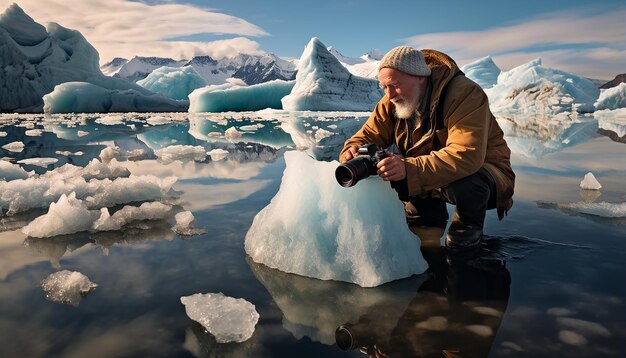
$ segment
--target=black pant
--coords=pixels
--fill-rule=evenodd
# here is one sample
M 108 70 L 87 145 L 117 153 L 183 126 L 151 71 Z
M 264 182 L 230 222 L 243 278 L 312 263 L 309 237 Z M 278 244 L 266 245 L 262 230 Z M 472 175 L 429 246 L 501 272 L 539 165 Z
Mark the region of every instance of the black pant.
M 435 191 L 430 197 L 410 197 L 409 201 L 405 203 L 405 210 L 409 226 L 428 226 L 445 228 L 449 217 L 446 208 L 446 202 L 455 205 L 455 211 L 451 221 L 483 228 L 486 210 L 496 208 L 496 192 L 494 178 L 482 167 L 478 172 L 451 183 Z

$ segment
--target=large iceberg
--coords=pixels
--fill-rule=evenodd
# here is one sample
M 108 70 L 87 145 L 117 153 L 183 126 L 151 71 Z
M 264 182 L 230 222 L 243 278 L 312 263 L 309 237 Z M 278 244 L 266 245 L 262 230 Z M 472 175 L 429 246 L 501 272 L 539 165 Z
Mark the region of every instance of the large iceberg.
M 290 94 L 282 99 L 283 109 L 294 111 L 312 110 L 331 111 L 335 110 L 356 111 L 368 111 L 372 110 L 383 94 L 379 86 L 378 81 L 353 75 L 329 52 L 324 44 L 316 38 L 312 38 L 306 47 L 299 61 L 296 83 Z
M 595 105 L 596 109 L 600 110 L 626 108 L 626 83 L 623 82 L 618 85 L 614 87 L 607 89 L 601 90 L 599 97 Z
M 216 112 L 239 111 L 253 111 L 268 108 L 278 109 L 282 108 L 281 99 L 292 91 L 295 83 L 294 81 L 275 80 L 250 86 L 245 86 L 229 84 L 199 88 L 192 92 L 189 96 L 190 103 L 189 112 Z
M 47 113 L 92 113 L 115 112 L 133 112 L 170 111 L 174 110 L 181 111 L 186 109 L 185 102 L 179 102 L 156 95 L 148 95 L 134 89 L 112 90 L 87 82 L 67 82 L 62 84 L 55 86 L 54 91 L 43 96 L 44 105 L 43 110 Z
M 371 287 L 424 272 L 427 266 L 420 252 L 420 241 L 409 229 L 406 223 L 403 207 L 397 196 L 388 183 L 375 176 L 361 181 L 353 188 L 345 188 L 337 184 L 334 174 L 337 162 L 318 162 L 301 152 L 293 151 L 285 153 L 286 167 L 279 191 L 269 204 L 256 215 L 245 239 L 245 250 L 254 261 L 279 270 L 319 279 L 352 282 L 364 287 Z
M 478 84 L 484 89 L 492 88 L 497 82 L 498 77 L 501 72 L 500 68 L 496 65 L 490 56 L 487 56 L 465 65 L 461 69 L 465 74 L 469 78 Z
M 192 66 L 186 66 L 181 68 L 169 67 L 162 67 L 157 69 L 152 72 L 144 79 L 137 82 L 137 84 L 154 92 L 159 93 L 175 100 L 187 100 L 190 93 L 199 88 L 204 87 L 208 84 L 198 73 Z
M 595 110 L 594 104 L 600 93 L 599 89 L 590 80 L 562 71 L 542 66 L 541 58 L 532 61 L 502 73 L 498 76 L 497 83 L 491 88 L 484 90 L 488 94 L 491 110 L 497 115 L 543 115 L 547 116 L 565 112 L 589 113 Z
M 47 29 L 33 20 L 16 4 L 12 4 L 0 16 L 0 62 L 3 66 L 3 74 L 0 78 L 0 112 L 42 112 L 44 103 L 41 97 L 50 92 L 58 85 L 67 82 L 86 82 L 110 91 L 121 91 L 129 90 L 133 98 L 125 103 L 135 104 L 129 107 L 120 107 L 118 111 L 135 111 L 158 104 L 154 110 L 180 111 L 186 109 L 186 103 L 180 103 L 153 93 L 137 85 L 119 78 L 114 78 L 103 75 L 99 68 L 99 56 L 95 48 L 77 31 L 65 28 L 56 23 L 48 24 Z M 151 102 L 141 106 L 135 102 L 147 100 Z M 136 92 L 142 95 L 137 97 Z

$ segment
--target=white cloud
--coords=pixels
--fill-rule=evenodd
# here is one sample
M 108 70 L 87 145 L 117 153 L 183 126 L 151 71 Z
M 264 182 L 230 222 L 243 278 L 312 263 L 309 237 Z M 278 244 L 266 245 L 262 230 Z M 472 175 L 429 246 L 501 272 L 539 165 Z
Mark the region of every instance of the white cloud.
M 170 3 L 150 5 L 144 3 L 125 0 L 85 0 L 70 2 L 63 0 L 20 0 L 19 6 L 37 22 L 44 24 L 55 22 L 67 28 L 78 30 L 100 53 L 102 63 L 116 56 L 131 56 L 135 54 L 166 56 L 175 58 L 188 57 L 195 54 L 208 54 L 223 57 L 239 52 L 258 53 L 258 44 L 254 41 L 243 38 L 210 42 L 165 41 L 169 39 L 203 33 L 236 35 L 241 36 L 261 36 L 268 35 L 263 29 L 240 18 L 189 5 Z M 0 0 L 0 9 L 6 9 L 15 0 Z
M 598 13 L 578 11 L 567 11 L 549 14 L 511 25 L 477 31 L 457 32 L 443 32 L 418 35 L 403 39 L 407 44 L 419 48 L 434 48 L 448 53 L 461 64 L 490 54 L 502 69 L 507 69 L 541 56 L 545 65 L 589 77 L 604 78 L 611 78 L 618 73 L 623 73 L 626 69 L 624 58 L 626 47 L 626 28 L 623 24 L 626 14 L 625 8 Z

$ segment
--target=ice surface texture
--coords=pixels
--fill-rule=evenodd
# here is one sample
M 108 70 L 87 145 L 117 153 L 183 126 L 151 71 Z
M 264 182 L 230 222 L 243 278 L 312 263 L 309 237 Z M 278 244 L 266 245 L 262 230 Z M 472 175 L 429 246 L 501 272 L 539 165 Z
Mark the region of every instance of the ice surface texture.
M 215 112 L 238 111 L 251 111 L 260 110 L 268 108 L 278 109 L 282 109 L 281 99 L 292 91 L 295 83 L 294 81 L 275 80 L 250 86 L 244 86 L 228 84 L 204 87 L 195 90 L 189 96 L 190 103 L 189 112 Z
M 77 306 L 85 295 L 96 288 L 98 285 L 90 281 L 87 276 L 79 272 L 64 270 L 51 274 L 40 283 L 46 295 L 46 297 L 55 302 Z
M 246 236 L 245 243 L 246 252 L 254 261 L 283 271 L 320 279 L 352 282 L 364 287 L 378 286 L 384 283 L 424 272 L 427 266 L 420 252 L 420 241 L 409 229 L 405 220 L 404 210 L 397 196 L 388 183 L 375 176 L 361 181 L 353 188 L 345 188 L 337 184 L 334 174 L 337 162 L 317 162 L 301 152 L 285 152 L 286 167 L 279 191 L 268 206 L 257 214 Z
M 469 78 L 480 85 L 484 89 L 492 88 L 496 83 L 499 75 L 501 71 L 493 61 L 491 57 L 487 56 L 468 64 L 464 65 L 461 69 L 465 74 Z
M 617 86 L 609 89 L 601 90 L 599 97 L 595 105 L 596 109 L 600 110 L 607 109 L 611 109 L 626 108 L 626 83 L 621 83 Z
M 159 93 L 176 100 L 187 100 L 190 93 L 197 89 L 207 85 L 206 81 L 202 78 L 194 68 L 190 66 L 186 66 L 181 68 L 167 67 L 162 67 L 158 68 L 152 72 L 144 79 L 137 82 L 137 84 L 154 92 Z
M 318 110 L 331 111 L 335 110 L 356 111 L 371 111 L 384 94 L 379 87 L 378 81 L 353 75 L 328 51 L 323 43 L 316 38 L 312 38 L 306 47 L 299 61 L 296 83 L 290 94 L 282 99 L 282 108 L 291 111 Z
M 209 332 L 214 335 L 218 343 L 239 342 L 243 342 L 249 339 L 254 332 L 259 316 L 253 304 L 243 299 L 238 299 L 226 296 L 221 293 L 212 293 L 202 294 L 198 293 L 190 296 L 184 296 L 180 298 L 181 302 L 185 305 L 185 309 L 188 316 L 193 320 L 201 324 Z

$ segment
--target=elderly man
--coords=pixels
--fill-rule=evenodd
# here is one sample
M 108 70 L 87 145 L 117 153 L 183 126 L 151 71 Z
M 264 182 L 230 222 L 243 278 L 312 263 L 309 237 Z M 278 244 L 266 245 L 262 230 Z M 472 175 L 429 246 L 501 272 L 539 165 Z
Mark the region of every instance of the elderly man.
M 503 137 L 503 133 L 490 110 L 487 96 L 481 87 L 463 75 L 452 58 L 442 53 L 432 50 L 419 51 L 408 46 L 399 46 L 387 53 L 379 64 L 378 79 L 386 94 L 378 103 L 368 120 L 356 134 L 346 141 L 339 160 L 345 162 L 355 157 L 361 145 L 373 143 L 384 149 L 394 145 L 401 155 L 392 154 L 378 163 L 378 175 L 392 184 L 405 204 L 407 222 L 414 227 L 446 227 L 448 218 L 446 202 L 456 205 L 455 210 L 445 241 L 446 246 L 452 253 L 478 246 L 481 241 L 486 210 L 496 208 L 501 220 L 511 207 L 515 176 L 510 164 L 510 151 Z

